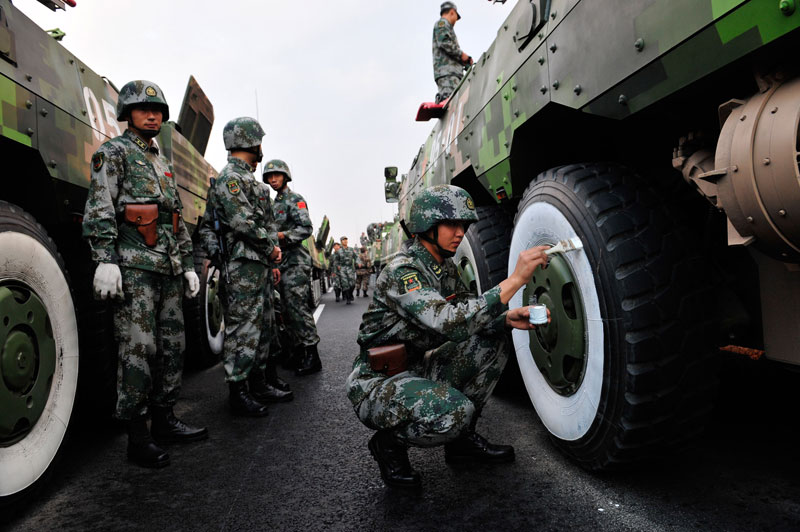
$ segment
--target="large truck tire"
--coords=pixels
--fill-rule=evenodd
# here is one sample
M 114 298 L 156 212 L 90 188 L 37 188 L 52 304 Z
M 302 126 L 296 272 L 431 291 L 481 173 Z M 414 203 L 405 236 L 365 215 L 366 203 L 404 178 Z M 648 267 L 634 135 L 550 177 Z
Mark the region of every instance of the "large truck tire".
M 584 250 L 551 256 L 548 268 L 536 272 L 530 284 L 513 296 L 510 308 L 526 305 L 533 294 L 552 311 L 552 323 L 535 331 L 513 331 L 514 346 L 525 385 L 537 413 L 558 447 L 568 456 L 589 470 L 614 470 L 686 445 L 700 431 L 711 408 L 715 380 L 712 373 L 713 339 L 709 271 L 684 227 L 668 213 L 669 199 L 654 193 L 650 186 L 624 167 L 612 164 L 587 164 L 559 167 L 540 174 L 529 185 L 519 205 L 511 244 L 508 271 L 514 270 L 519 252 L 536 245 L 553 244 L 567 238 L 580 237 Z
M 79 360 L 79 343 L 76 313 L 66 268 L 54 242 L 32 216 L 16 206 L 0 200 L 0 340 L 0 508 L 4 514 L 22 505 L 45 483 L 60 455 L 72 415 L 78 380 Z
M 184 304 L 185 314 L 187 352 L 186 361 L 186 366 L 192 369 L 204 369 L 215 365 L 221 360 L 225 333 L 225 324 L 222 303 L 221 282 L 223 273 L 217 268 L 212 266 L 210 261 L 199 256 L 195 256 L 195 269 L 200 280 L 200 290 L 195 298 L 186 299 Z

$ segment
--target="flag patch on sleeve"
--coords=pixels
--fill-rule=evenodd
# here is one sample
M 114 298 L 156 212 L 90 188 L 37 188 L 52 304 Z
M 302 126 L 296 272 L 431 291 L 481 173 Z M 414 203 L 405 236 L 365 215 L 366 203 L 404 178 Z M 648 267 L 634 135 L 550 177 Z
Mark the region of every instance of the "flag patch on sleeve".
M 306 202 L 302 201 L 301 201 L 297 203 L 297 207 L 300 209 L 306 209 L 307 207 Z

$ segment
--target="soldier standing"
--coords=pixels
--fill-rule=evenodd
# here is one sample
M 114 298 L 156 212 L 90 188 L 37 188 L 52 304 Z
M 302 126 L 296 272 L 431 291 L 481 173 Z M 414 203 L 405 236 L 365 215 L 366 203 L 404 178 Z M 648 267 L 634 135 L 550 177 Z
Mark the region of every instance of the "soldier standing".
M 265 133 L 260 124 L 254 118 L 242 117 L 228 121 L 223 130 L 224 147 L 229 153 L 228 162 L 209 191 L 207 211 L 216 213 L 225 246 L 226 257 L 215 257 L 214 262 L 221 265 L 226 278 L 224 287 L 225 336 L 223 350 L 223 363 L 229 388 L 230 407 L 233 414 L 255 417 L 267 415 L 267 407 L 253 396 L 264 394 L 263 377 L 273 332 L 266 324 L 265 307 L 273 262 L 281 262 L 281 252 L 276 239 L 270 199 L 266 187 L 256 181 L 253 172 L 262 158 L 261 140 Z M 202 228 L 204 241 L 211 254 L 222 251 L 214 247 L 215 236 L 206 216 Z
M 283 316 L 293 341 L 296 365 L 295 374 L 302 377 L 322 370 L 317 346 L 320 340 L 314 320 L 311 305 L 311 282 L 312 260 L 308 251 L 301 243 L 312 234 L 313 228 L 306 203 L 303 197 L 290 189 L 287 185 L 292 179 L 288 165 L 283 161 L 277 159 L 268 162 L 264 168 L 264 179 L 277 194 L 273 207 L 273 212 L 276 222 L 277 235 L 283 256 L 280 266 L 281 279 L 279 285 L 281 300 L 285 303 L 283 307 Z
M 360 243 L 362 248 L 367 247 L 369 243 L 369 239 L 366 233 L 364 232 L 363 231 L 360 237 Z
M 348 247 L 348 238 L 344 236 L 340 238 L 342 248 L 337 255 L 337 266 L 339 271 L 342 293 L 346 300 L 346 304 L 351 304 L 354 299 L 353 292 L 355 288 L 356 278 L 356 264 L 357 256 L 353 249 Z
M 462 79 L 464 66 L 473 65 L 473 58 L 461 50 L 454 29 L 454 25 L 461 18 L 454 3 L 448 1 L 441 4 L 440 11 L 441 18 L 434 25 L 432 46 L 434 78 L 437 84 L 438 91 L 435 102 L 440 103 L 450 97 Z
M 340 243 L 336 242 L 333 247 L 333 251 L 330 262 L 333 279 L 333 284 L 335 295 L 335 301 L 340 302 L 341 286 L 341 277 L 339 273 L 338 262 L 339 253 L 341 248 Z
M 120 92 L 117 107 L 117 121 L 128 121 L 128 128 L 122 135 L 104 143 L 92 157 L 92 170 L 83 224 L 83 235 L 89 242 L 93 261 L 97 264 L 93 283 L 96 296 L 117 299 L 113 305 L 115 334 L 119 343 L 116 418 L 127 422 L 128 436 L 127 457 L 143 467 L 162 467 L 169 464 L 169 455 L 155 443 L 188 442 L 207 438 L 207 430 L 186 425 L 174 415 L 173 408 L 180 392 L 185 344 L 182 299 L 185 279 L 187 297 L 195 297 L 199 290 L 199 279 L 195 272 L 191 239 L 181 216 L 181 202 L 170 165 L 161 155 L 154 139 L 169 116 L 169 109 L 161 89 L 152 82 L 141 80 L 127 83 Z M 148 410 L 152 419 L 152 435 L 147 426 Z
M 468 290 L 460 278 L 457 267 L 451 260 L 469 225 L 478 220 L 472 199 L 464 189 L 448 185 L 438 185 L 423 190 L 411 205 L 408 229 L 416 236 L 404 244 L 404 249 L 384 268 L 377 281 L 372 301 L 363 318 L 358 337 L 361 348 L 347 382 L 348 395 L 360 420 L 368 427 L 377 431 L 368 444 L 386 483 L 393 486 L 418 487 L 421 477 L 411 467 L 407 454 L 407 446 L 430 447 L 445 444 L 445 461 L 513 461 L 515 452 L 511 446 L 491 444 L 476 432 L 476 423 L 503 370 L 509 354 L 506 329 L 530 330 L 528 306 L 508 311 L 507 303 L 518 290 L 529 282 L 536 267 L 546 264 L 545 245 L 523 251 L 512 276 L 478 297 Z M 408 363 L 391 376 L 370 366 L 368 352 L 371 348 L 391 346 L 399 343 Z
M 363 297 L 368 297 L 368 287 L 370 274 L 372 266 L 372 262 L 369 258 L 367 247 L 362 247 L 358 256 L 356 267 L 356 272 L 357 276 L 356 283 L 356 296 L 363 292 Z

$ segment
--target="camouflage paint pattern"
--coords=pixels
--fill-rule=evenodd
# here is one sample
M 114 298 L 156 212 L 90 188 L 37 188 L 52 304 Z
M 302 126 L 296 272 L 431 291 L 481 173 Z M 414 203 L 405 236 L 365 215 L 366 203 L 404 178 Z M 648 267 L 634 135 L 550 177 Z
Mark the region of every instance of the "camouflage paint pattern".
M 405 243 L 404 249 L 379 275 L 372 300 L 360 326 L 358 341 L 361 348 L 347 381 L 348 396 L 362 422 L 372 429 L 395 428 L 397 436 L 410 445 L 425 446 L 439 445 L 458 437 L 468 426 L 476 410 L 483 409 L 509 357 L 504 328 L 506 306 L 500 302 L 500 289 L 496 286 L 477 298 L 461 283 L 456 265 L 449 258 L 440 265 L 417 239 Z M 370 348 L 403 342 L 409 355 L 409 371 L 390 378 L 370 370 L 365 352 Z
M 468 224 L 478 220 L 473 199 L 464 189 L 450 185 L 438 185 L 423 189 L 412 203 L 406 225 L 409 231 L 413 233 L 422 233 L 427 231 L 439 222 L 446 221 L 460 221 Z
M 90 183 L 83 221 L 83 236 L 89 241 L 93 261 L 97 263 L 116 263 L 129 267 L 149 270 L 160 273 L 176 275 L 194 268 L 191 239 L 183 220 L 179 219 L 179 231 L 177 235 L 173 234 L 172 213 L 182 207 L 171 169 L 166 159 L 160 156 L 156 143 L 150 146 L 130 130 L 126 130 L 122 135 L 104 143 L 93 157 Z M 144 238 L 133 224 L 123 221 L 126 205 L 157 204 L 159 209 L 158 238 L 155 247 L 145 245 Z
M 184 325 L 182 301 L 184 287 L 182 276 L 165 275 L 136 268 L 121 267 L 124 301 L 115 301 L 113 305 L 115 333 L 119 345 L 118 354 L 117 403 L 115 417 L 123 421 L 146 414 L 149 406 L 172 407 L 176 403 L 180 390 L 183 367 L 184 343 Z

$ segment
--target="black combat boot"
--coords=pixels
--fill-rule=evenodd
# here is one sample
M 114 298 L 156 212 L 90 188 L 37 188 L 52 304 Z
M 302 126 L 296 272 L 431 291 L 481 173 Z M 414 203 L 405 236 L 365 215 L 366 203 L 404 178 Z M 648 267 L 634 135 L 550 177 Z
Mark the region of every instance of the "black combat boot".
M 339 302 L 340 300 L 341 289 L 336 288 L 334 291 L 335 291 L 335 302 Z
M 356 292 L 356 296 L 357 298 L 360 294 L 360 289 L 357 289 Z
M 364 298 L 368 297 L 368 292 L 365 290 L 364 289 L 363 297 L 366 297 Z
M 288 370 L 295 370 L 298 366 L 303 357 L 304 350 L 302 345 L 296 345 L 292 346 L 283 348 L 286 350 L 291 350 L 289 356 L 284 359 L 282 365 L 283 369 Z
M 208 437 L 208 430 L 204 427 L 193 427 L 186 424 L 175 416 L 172 407 L 153 407 L 151 410 L 151 430 L 153 438 L 159 443 L 163 444 L 174 443 L 188 443 L 203 440 Z
M 304 351 L 304 355 L 298 367 L 295 371 L 296 376 L 304 376 L 319 372 L 322 368 L 316 344 L 311 346 L 305 346 Z
M 480 414 L 476 412 L 470 425 L 466 433 L 458 439 L 452 442 L 445 444 L 445 459 L 447 463 L 457 463 L 472 460 L 484 462 L 512 462 L 515 458 L 514 448 L 509 445 L 498 445 L 490 443 L 476 432 L 476 425 Z
M 421 486 L 421 477 L 411 466 L 408 458 L 407 447 L 396 440 L 390 430 L 380 430 L 368 441 L 368 447 L 372 455 L 377 462 L 384 482 L 389 486 L 405 488 L 417 488 Z
M 265 369 L 265 374 L 266 382 L 276 388 L 283 391 L 290 392 L 291 390 L 289 383 L 280 378 L 277 372 L 276 361 L 270 358 Z
M 144 415 L 128 421 L 128 436 L 127 459 L 142 467 L 155 468 L 161 468 L 169 465 L 170 461 L 169 456 L 165 451 L 156 445 L 148 429 L 146 419 Z
M 265 377 L 264 371 L 256 367 L 251 370 L 248 380 L 249 388 L 251 396 L 257 401 L 262 404 L 280 402 L 287 402 L 293 400 L 293 393 L 290 391 L 287 392 L 279 389 L 269 384 Z
M 267 415 L 268 411 L 266 406 L 256 401 L 250 394 L 247 389 L 247 381 L 229 382 L 229 389 L 230 393 L 229 398 L 231 412 L 235 415 L 251 417 L 262 417 Z

